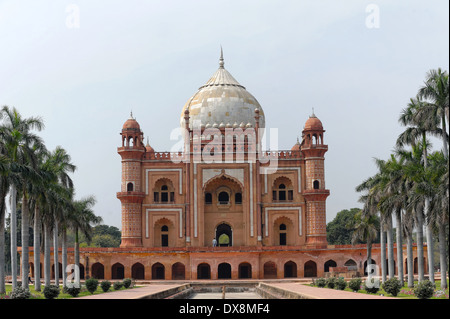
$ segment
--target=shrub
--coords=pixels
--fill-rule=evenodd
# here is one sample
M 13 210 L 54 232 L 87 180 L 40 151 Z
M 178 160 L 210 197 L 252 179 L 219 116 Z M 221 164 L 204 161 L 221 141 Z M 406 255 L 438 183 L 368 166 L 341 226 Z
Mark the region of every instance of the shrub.
M 347 283 L 344 278 L 340 277 L 336 282 L 336 288 L 340 290 L 344 290 L 347 286 Z
M 111 282 L 107 280 L 103 281 L 102 281 L 100 285 L 102 290 L 104 291 L 102 292 L 106 292 L 110 289 L 111 285 Z
M 434 293 L 435 286 L 432 282 L 428 280 L 424 280 L 417 285 L 417 287 L 415 287 L 414 292 L 415 296 L 419 298 L 420 299 L 427 299 L 432 297 Z
M 94 278 L 90 278 L 85 281 L 85 284 L 88 291 L 92 294 L 97 290 L 98 286 L 98 280 Z
M 65 287 L 65 289 L 64 289 L 66 293 L 67 293 L 73 297 L 77 297 L 81 290 L 81 288 L 73 286 L 74 287 Z
M 383 289 L 388 293 L 395 297 L 396 296 L 397 296 L 401 289 L 402 288 L 400 280 L 399 280 L 395 277 L 388 280 L 387 279 L 383 285 Z
M 367 286 L 366 281 L 364 284 L 364 288 L 366 291 L 367 292 L 372 294 L 376 294 L 379 290 L 380 289 L 379 284 L 375 283 L 371 284 L 373 285 Z
M 354 278 L 350 280 L 349 284 L 349 288 L 353 291 L 358 291 L 360 289 L 362 281 L 361 278 Z
M 47 287 L 46 285 L 43 291 L 44 297 L 47 299 L 53 299 L 57 298 L 60 292 L 60 290 L 58 286 L 54 285 L 48 285 Z
M 317 288 L 318 287 L 322 288 L 325 287 L 327 284 L 327 280 L 324 278 L 318 278 L 316 281 Z
M 331 277 L 327 279 L 327 287 L 333 289 L 335 288 L 336 284 L 336 279 L 335 277 Z
M 123 280 L 123 285 L 125 288 L 129 288 L 132 282 L 133 281 L 129 278 L 127 278 Z
M 114 282 L 113 286 L 114 290 L 118 290 L 122 288 L 123 286 L 123 282 Z
M 28 289 L 23 288 L 20 286 L 19 286 L 13 289 L 13 291 L 9 294 L 10 299 L 29 299 L 31 295 L 31 294 Z

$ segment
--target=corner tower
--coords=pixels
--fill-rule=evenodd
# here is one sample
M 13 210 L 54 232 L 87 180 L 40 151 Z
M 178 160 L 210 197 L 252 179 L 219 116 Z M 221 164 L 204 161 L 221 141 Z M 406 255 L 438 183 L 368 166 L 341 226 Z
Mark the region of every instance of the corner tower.
M 326 224 L 326 199 L 330 193 L 325 187 L 324 154 L 328 151 L 328 146 L 324 144 L 324 130 L 321 122 L 313 113 L 306 122 L 302 134 L 302 141 L 301 148 L 302 154 L 305 160 L 306 177 L 304 195 L 306 202 L 307 209 L 306 214 L 306 244 L 309 246 L 320 246 L 322 247 L 327 245 Z
M 145 192 L 143 192 L 141 180 L 141 169 L 142 159 L 146 149 L 143 143 L 143 134 L 137 121 L 133 118 L 131 114 L 129 119 L 124 123 L 121 134 L 122 138 L 122 146 L 117 149 L 122 159 L 122 168 L 121 191 L 117 193 L 117 198 L 121 201 L 122 211 L 122 239 L 120 247 L 138 247 L 142 246 L 142 223 L 141 219 L 142 211 L 142 202 L 145 196 Z

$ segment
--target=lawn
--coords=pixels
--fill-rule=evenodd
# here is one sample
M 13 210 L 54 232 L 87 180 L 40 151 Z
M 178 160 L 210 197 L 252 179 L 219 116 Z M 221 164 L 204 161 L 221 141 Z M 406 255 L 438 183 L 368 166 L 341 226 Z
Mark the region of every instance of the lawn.
M 414 290 L 413 288 L 409 288 L 407 287 L 407 283 L 405 280 L 405 285 L 397 296 L 397 298 L 408 299 L 417 299 L 417 298 L 414 294 Z M 440 288 L 441 281 L 435 281 L 436 285 L 436 287 L 434 295 L 431 299 L 449 299 L 449 290 L 448 288 L 443 292 Z M 378 295 L 382 295 L 391 297 L 393 296 L 387 293 L 380 286 L 380 290 L 375 294 Z M 362 285 L 361 289 L 356 292 L 359 293 L 370 294 L 364 290 Z M 343 291 L 347 291 L 352 292 L 352 290 L 348 287 Z M 449 283 L 449 280 L 447 280 L 447 287 L 448 287 Z M 414 284 L 417 285 L 418 281 L 415 281 Z M 332 289 L 326 287 L 323 289 Z M 315 285 L 311 284 L 309 285 L 315 287 L 313 286 Z M 364 279 L 363 282 L 364 284 Z
M 31 298 L 29 299 L 45 299 L 43 292 L 44 288 L 44 285 L 41 285 L 41 292 L 37 291 L 35 291 L 35 289 L 34 285 L 29 285 L 29 289 L 31 294 Z M 60 293 L 56 299 L 68 299 L 75 298 L 70 295 L 71 294 L 63 293 L 63 289 L 61 284 L 60 286 Z M 82 284 L 81 291 L 78 296 L 79 297 L 88 296 L 92 294 L 86 289 L 87 288 L 83 285 Z M 8 299 L 7 295 L 11 292 L 12 288 L 12 286 L 10 285 L 6 285 L 6 294 L 0 294 L 0 299 Z M 98 294 L 102 294 L 104 293 L 100 286 L 100 284 L 97 289 L 93 294 L 95 295 Z M 111 285 L 111 287 L 106 293 L 107 293 L 115 291 Z M 128 288 L 123 287 L 118 290 L 124 290 Z M 128 289 L 129 289 L 134 288 L 130 286 Z

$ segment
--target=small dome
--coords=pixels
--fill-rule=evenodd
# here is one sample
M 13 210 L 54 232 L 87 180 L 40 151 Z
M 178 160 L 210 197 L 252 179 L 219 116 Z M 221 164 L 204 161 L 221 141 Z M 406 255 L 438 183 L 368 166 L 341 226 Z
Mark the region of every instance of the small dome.
M 323 128 L 322 123 L 313 113 L 306 122 L 304 128 L 305 131 L 312 130 L 316 130 L 323 131 Z
M 296 144 L 292 147 L 291 151 L 299 151 L 301 150 L 301 146 L 298 137 L 297 140 Z
M 132 116 L 132 112 L 130 115 L 130 118 L 125 122 L 123 126 L 123 130 L 135 130 L 139 131 L 140 130 L 140 126 L 138 122 Z

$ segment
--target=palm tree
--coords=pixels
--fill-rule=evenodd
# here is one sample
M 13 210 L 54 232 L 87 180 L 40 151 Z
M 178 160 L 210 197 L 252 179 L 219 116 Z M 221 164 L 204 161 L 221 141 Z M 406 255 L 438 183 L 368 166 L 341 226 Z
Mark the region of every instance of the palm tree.
M 361 211 L 355 215 L 355 221 L 354 231 L 352 237 L 352 243 L 353 245 L 360 241 L 366 242 L 367 250 L 367 269 L 370 269 L 372 258 L 372 253 L 371 255 L 373 241 L 376 239 L 378 230 L 377 227 L 377 216 L 366 211 L 365 215 L 363 211 Z
M 446 277 L 447 269 L 447 256 L 446 247 L 448 247 L 445 239 L 446 235 L 445 226 L 448 225 L 449 216 L 448 193 L 448 167 L 448 158 L 441 152 L 435 152 L 429 155 L 429 168 L 425 173 L 426 175 L 423 183 L 420 184 L 418 188 L 419 193 L 421 193 L 431 198 L 429 216 L 431 226 L 432 224 L 438 232 L 440 260 L 441 276 L 441 288 L 446 289 L 447 287 Z
M 387 163 L 385 172 L 388 178 L 388 182 L 385 186 L 385 193 L 380 203 L 380 205 L 384 211 L 392 211 L 395 213 L 396 221 L 397 264 L 397 272 L 402 285 L 403 285 L 404 276 L 403 261 L 403 252 L 402 235 L 403 231 L 402 218 L 402 211 L 407 208 L 408 196 L 408 184 L 404 170 L 406 157 L 402 156 L 405 150 L 400 149 L 396 149 L 395 154 L 392 154 L 390 159 Z
M 392 209 L 388 209 L 386 205 L 381 205 L 388 194 L 387 191 L 387 186 L 389 182 L 388 167 L 388 162 L 375 158 L 375 163 L 379 171 L 374 176 L 367 179 L 361 184 L 356 187 L 357 192 L 366 191 L 368 195 L 361 196 L 360 201 L 364 203 L 363 214 L 369 213 L 372 215 L 376 215 L 379 211 L 381 221 L 380 234 L 383 241 L 382 254 L 381 258 L 383 259 L 381 263 L 382 271 L 382 280 L 385 280 L 386 275 L 385 266 L 386 261 L 385 256 L 384 239 L 383 230 L 386 230 L 387 234 L 388 262 L 388 271 L 390 279 L 394 277 L 394 258 L 392 220 Z
M 102 218 L 95 215 L 92 209 L 95 204 L 96 200 L 93 196 L 90 196 L 76 201 L 75 200 L 73 210 L 69 211 L 68 220 L 69 218 L 69 223 L 75 234 L 75 244 L 74 251 L 75 267 L 79 270 L 80 261 L 79 254 L 79 232 L 81 232 L 87 239 L 89 242 L 91 240 L 92 232 L 92 225 L 100 224 L 102 222 Z M 79 278 L 80 277 L 76 277 L 76 285 L 80 285 Z
M 423 163 L 423 147 L 421 142 L 416 145 L 413 145 L 411 152 L 403 152 L 403 155 L 406 159 L 406 163 L 404 170 L 407 180 L 409 192 L 408 193 L 408 203 L 407 208 L 409 213 L 413 214 L 416 226 L 417 246 L 418 270 L 419 282 L 424 280 L 424 262 L 423 239 L 423 234 L 424 214 L 427 200 L 426 196 L 419 192 L 420 185 L 426 182 L 425 175 L 425 169 Z
M 448 72 L 439 68 L 436 70 L 431 70 L 427 72 L 426 79 L 424 83 L 424 86 L 419 89 L 418 96 L 421 98 L 426 99 L 426 102 L 418 115 L 421 122 L 430 121 L 440 123 L 441 129 L 441 136 L 443 143 L 443 151 L 445 156 L 448 157 L 448 137 L 446 121 L 449 122 L 449 89 Z
M 41 184 L 42 178 L 38 169 L 38 162 L 35 155 L 33 157 L 33 161 L 29 163 L 25 162 L 21 164 L 26 165 L 28 164 L 32 167 L 31 174 L 22 174 L 21 178 L 22 208 L 22 221 L 21 219 L 22 229 L 21 233 L 22 235 L 22 287 L 28 288 L 29 266 L 29 243 L 30 213 L 30 204 L 32 189 L 33 185 Z M 44 144 L 35 144 L 33 149 L 34 155 L 46 151 Z
M 413 146 L 421 142 L 423 155 L 423 165 L 426 170 L 427 166 L 427 157 L 429 146 L 427 139 L 427 134 L 438 136 L 442 136 L 442 130 L 436 126 L 439 124 L 434 120 L 423 121 L 422 110 L 426 107 L 426 103 L 419 96 L 414 99 L 412 98 L 406 109 L 402 110 L 399 121 L 403 126 L 408 126 L 406 130 L 398 136 L 397 143 L 396 143 L 398 147 L 402 147 L 407 144 Z M 426 196 L 424 206 L 424 213 L 425 217 L 427 245 L 429 276 L 430 281 L 434 283 L 434 265 L 433 246 L 432 225 L 429 221 L 429 211 L 430 199 Z M 423 227 L 423 219 L 419 215 L 417 228 Z M 419 255 L 419 267 L 423 261 Z M 424 280 L 421 277 L 419 271 L 419 281 Z M 418 242 L 423 248 L 423 243 Z
M 6 197 L 8 193 L 10 186 L 10 182 L 12 178 L 15 178 L 22 173 L 26 173 L 29 172 L 29 167 L 21 165 L 20 163 L 11 163 L 10 159 L 4 155 L 6 153 L 5 148 L 4 137 L 3 133 L 5 133 L 0 125 L 0 293 L 6 293 L 5 280 L 5 227 Z M 15 179 L 16 183 L 19 180 Z
M 27 163 L 35 163 L 35 158 L 33 148 L 43 144 L 42 139 L 30 131 L 34 129 L 39 131 L 43 129 L 44 125 L 41 119 L 36 117 L 23 118 L 15 108 L 10 109 L 7 105 L 0 110 L 0 117 L 3 121 L 1 128 L 1 135 L 4 146 L 5 156 L 8 157 L 12 165 L 10 175 L 8 176 L 10 183 L 11 209 L 11 256 L 12 284 L 13 290 L 17 285 L 17 245 L 16 222 L 16 206 L 17 186 L 19 185 L 21 178 L 25 180 L 34 174 L 30 168 L 27 175 L 23 170 L 20 174 L 14 174 L 14 165 L 19 163 L 23 165 Z M 26 251 L 22 253 L 22 256 L 26 255 L 23 266 L 23 272 L 27 272 L 27 279 L 29 270 L 28 255 L 28 247 L 26 242 L 24 247 Z
M 6 294 L 5 279 L 5 218 L 6 206 L 5 197 L 7 193 L 9 186 L 6 176 L 8 171 L 8 161 L 6 157 L 2 155 L 2 143 L 0 143 L 0 294 Z
M 402 221 L 403 233 L 405 234 L 407 246 L 407 276 L 408 280 L 407 280 L 409 289 L 414 287 L 414 276 L 413 245 L 413 237 L 414 221 L 414 217 L 412 213 L 405 211 L 403 215 Z
M 65 211 L 72 204 L 73 192 L 73 182 L 68 173 L 72 173 L 76 170 L 76 166 L 71 161 L 70 155 L 59 145 L 50 155 L 51 166 L 57 182 L 65 189 L 69 190 L 64 197 L 66 200 L 59 202 L 58 215 L 55 220 L 54 231 L 54 251 L 58 252 L 58 231 L 59 225 L 61 225 L 62 245 L 62 259 L 63 285 L 65 285 L 66 277 L 67 256 L 66 229 L 65 220 L 67 219 Z M 55 253 L 55 265 L 58 265 L 58 253 Z M 56 274 L 56 267 L 55 272 Z

